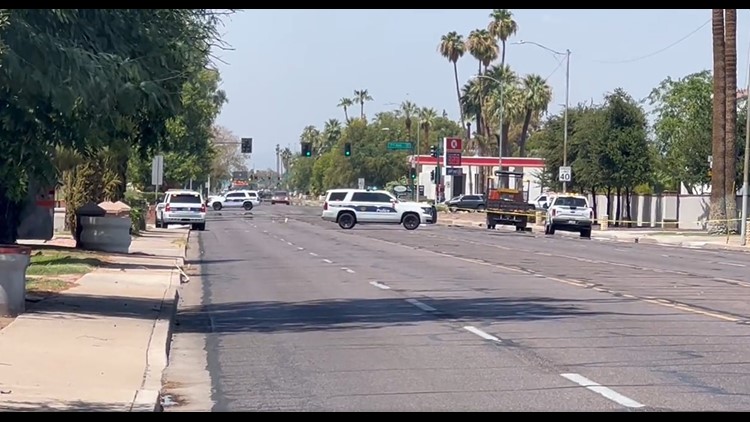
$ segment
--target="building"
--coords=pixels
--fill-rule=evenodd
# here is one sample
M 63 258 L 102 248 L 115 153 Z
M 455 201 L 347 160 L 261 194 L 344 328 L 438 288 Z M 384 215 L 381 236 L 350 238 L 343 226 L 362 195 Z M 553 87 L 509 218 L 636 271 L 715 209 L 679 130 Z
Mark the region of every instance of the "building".
M 462 175 L 446 176 L 446 171 L 442 164 L 442 157 L 440 157 L 441 163 L 440 170 L 443 176 L 444 186 L 444 198 L 450 198 L 461 194 L 484 193 L 477 190 L 479 179 L 479 168 L 488 168 L 489 170 L 486 174 L 494 176 L 494 172 L 499 169 L 499 157 L 471 157 L 463 156 L 462 161 Z M 532 199 L 539 195 L 544 189 L 539 180 L 538 175 L 544 168 L 544 160 L 540 158 L 520 157 L 503 157 L 502 162 L 503 167 L 507 167 L 512 171 L 523 172 L 524 191 L 528 192 L 528 198 Z M 416 185 L 424 187 L 424 197 L 431 200 L 436 199 L 436 184 L 431 179 L 431 173 L 437 168 L 437 158 L 427 155 L 409 156 L 412 165 L 416 162 L 418 171 Z

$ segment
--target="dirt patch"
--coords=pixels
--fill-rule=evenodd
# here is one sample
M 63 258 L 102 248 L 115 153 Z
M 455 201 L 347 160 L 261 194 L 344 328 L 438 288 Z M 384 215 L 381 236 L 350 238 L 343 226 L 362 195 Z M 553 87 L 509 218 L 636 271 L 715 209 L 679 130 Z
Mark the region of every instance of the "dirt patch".
M 6 327 L 12 322 L 13 322 L 15 318 L 5 317 L 0 316 L 0 330 L 1 330 Z
M 42 299 L 56 295 L 74 286 L 77 279 L 81 277 L 80 275 L 63 275 L 59 276 L 53 277 L 28 276 L 26 282 L 26 291 L 29 298 Z

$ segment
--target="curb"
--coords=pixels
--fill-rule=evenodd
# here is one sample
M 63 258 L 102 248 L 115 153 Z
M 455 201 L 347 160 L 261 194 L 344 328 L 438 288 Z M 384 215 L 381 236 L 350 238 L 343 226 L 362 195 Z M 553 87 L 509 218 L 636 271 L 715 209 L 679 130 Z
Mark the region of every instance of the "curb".
M 173 268 L 170 274 L 170 282 L 162 299 L 159 313 L 154 323 L 146 353 L 147 363 L 141 388 L 136 393 L 130 411 L 135 412 L 163 412 L 161 393 L 163 372 L 168 365 L 174 328 L 174 322 L 176 318 L 180 295 L 178 287 L 181 283 L 181 272 Z M 191 234 L 188 230 L 183 248 L 183 257 L 177 259 L 178 266 L 183 267 Z

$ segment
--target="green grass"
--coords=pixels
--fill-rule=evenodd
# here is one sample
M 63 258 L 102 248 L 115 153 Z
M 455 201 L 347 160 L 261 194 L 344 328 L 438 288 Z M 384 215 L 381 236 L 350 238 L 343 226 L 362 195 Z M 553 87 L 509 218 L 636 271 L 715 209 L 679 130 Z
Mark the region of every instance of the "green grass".
M 45 276 L 66 275 L 80 275 L 85 274 L 93 270 L 97 267 L 101 266 L 102 262 L 98 259 L 66 252 L 52 252 L 48 253 L 38 254 L 31 256 L 31 262 L 26 272 L 27 275 Z

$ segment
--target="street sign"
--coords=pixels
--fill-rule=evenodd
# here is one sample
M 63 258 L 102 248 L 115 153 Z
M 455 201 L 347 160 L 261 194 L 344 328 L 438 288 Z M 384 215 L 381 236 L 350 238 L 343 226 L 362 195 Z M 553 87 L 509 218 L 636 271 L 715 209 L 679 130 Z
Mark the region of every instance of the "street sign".
M 151 184 L 157 186 L 163 185 L 164 160 L 164 155 L 157 155 L 153 157 L 152 165 L 152 169 Z
M 387 145 L 387 149 L 390 150 L 411 150 L 412 148 L 412 143 L 410 142 L 389 142 Z
M 361 189 L 365 189 L 365 179 L 363 178 L 359 178 L 358 181 L 358 189 L 363 190 Z
M 393 187 L 394 192 L 399 193 L 403 193 L 408 191 L 408 188 L 404 186 L 400 185 Z
M 423 185 L 419 185 L 418 188 L 418 192 L 419 196 L 424 196 L 425 192 L 425 186 Z
M 443 160 L 443 165 L 446 167 L 460 167 L 462 164 L 462 139 L 458 138 L 451 138 L 445 137 L 443 143 L 443 149 L 445 153 Z
M 570 182 L 572 179 L 572 168 L 569 166 L 561 166 L 559 169 L 559 181 L 562 182 Z

